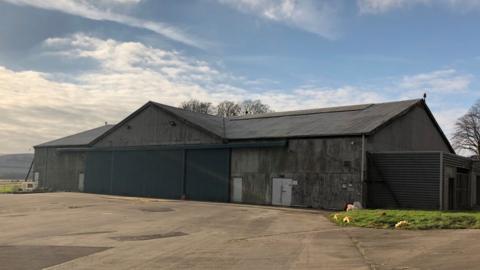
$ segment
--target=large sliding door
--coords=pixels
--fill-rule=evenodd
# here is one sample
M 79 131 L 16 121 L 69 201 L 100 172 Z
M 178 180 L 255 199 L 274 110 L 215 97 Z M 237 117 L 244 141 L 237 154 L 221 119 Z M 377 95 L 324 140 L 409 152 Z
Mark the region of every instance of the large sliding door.
M 142 196 L 166 198 L 179 199 L 183 193 L 182 183 L 183 171 L 183 151 L 179 150 L 136 150 L 134 151 L 93 151 L 88 153 L 85 184 L 85 191 L 95 193 L 136 196 Z
M 230 190 L 229 185 L 230 149 L 195 149 L 181 150 L 139 150 L 117 151 L 92 151 L 88 153 L 85 180 L 85 191 L 94 193 L 165 198 L 174 199 L 180 199 L 184 194 L 187 199 L 207 201 L 229 201 Z
M 108 151 L 100 151 L 96 152 L 90 152 L 87 154 L 86 165 L 84 188 L 85 192 L 104 194 L 111 194 L 111 182 L 112 178 L 111 176 L 113 161 L 113 153 Z
M 216 201 L 225 202 L 229 201 L 229 185 L 229 175 L 230 153 L 229 149 L 202 149 L 200 150 L 188 150 L 186 158 L 186 182 L 185 184 L 186 198 L 191 200 L 212 201 Z

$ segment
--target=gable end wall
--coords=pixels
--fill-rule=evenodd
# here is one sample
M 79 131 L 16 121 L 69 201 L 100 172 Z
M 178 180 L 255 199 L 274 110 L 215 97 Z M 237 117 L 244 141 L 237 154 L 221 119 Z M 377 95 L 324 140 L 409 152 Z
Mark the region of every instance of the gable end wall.
M 213 135 L 201 130 L 199 130 L 179 118 L 169 114 L 154 106 L 150 106 L 119 127 L 96 143 L 93 147 L 120 147 L 129 146 L 152 145 L 187 144 L 202 144 L 221 143 L 221 140 Z M 175 127 L 170 124 L 171 120 L 175 122 Z
M 367 151 L 371 152 L 394 151 L 437 151 L 450 152 L 449 147 L 423 107 L 422 105 L 417 105 L 406 114 L 394 120 L 389 124 L 379 130 L 374 134 L 368 137 L 367 142 Z

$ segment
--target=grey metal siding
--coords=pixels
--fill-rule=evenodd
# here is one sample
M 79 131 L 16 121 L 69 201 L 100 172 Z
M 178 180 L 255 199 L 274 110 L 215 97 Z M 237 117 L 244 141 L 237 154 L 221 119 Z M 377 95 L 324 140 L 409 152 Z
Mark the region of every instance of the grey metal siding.
M 445 166 L 447 166 L 460 168 L 471 169 L 472 165 L 472 160 L 468 158 L 448 153 L 444 153 L 443 156 L 444 167 Z
M 367 180 L 368 184 L 368 200 L 367 207 L 372 208 L 405 208 L 428 209 L 439 209 L 440 179 L 440 152 L 408 152 L 402 153 L 378 153 L 368 154 L 368 176 Z
M 220 139 L 209 133 L 199 130 L 185 122 L 179 118 L 168 114 L 154 106 L 150 106 L 133 118 L 123 124 L 122 126 L 113 128 L 109 134 L 99 140 L 93 147 L 126 146 L 153 145 L 170 144 L 188 144 L 211 143 L 221 143 Z
M 475 202 L 476 195 L 473 191 L 476 186 L 476 182 L 472 181 L 475 177 L 472 159 L 447 153 L 443 153 L 443 159 L 444 168 L 443 177 L 443 204 L 445 209 L 453 210 L 454 209 L 460 210 L 461 209 L 469 209 Z M 450 190 L 452 187 L 450 182 L 453 178 L 453 190 Z M 467 189 L 465 191 L 461 191 L 462 187 Z M 468 175 L 466 176 L 462 176 L 461 172 Z M 467 182 L 463 182 L 465 178 L 467 178 Z
M 255 204 L 271 204 L 272 196 L 272 178 L 290 178 L 297 181 L 297 185 L 292 186 L 292 205 L 308 207 L 331 209 L 342 209 L 347 202 L 362 201 L 361 164 L 361 137 L 345 137 L 343 138 L 301 139 L 290 139 L 287 147 L 277 148 L 254 148 L 232 149 L 232 165 L 231 177 L 242 177 L 243 202 Z
M 33 173 L 37 172 L 39 174 L 38 185 L 41 188 L 45 188 L 46 181 L 47 163 L 46 165 L 47 160 L 48 148 L 35 148 L 34 151 L 34 158 Z
M 480 161 L 478 160 L 473 160 L 472 163 L 472 167 L 474 172 L 479 173 L 480 173 Z
M 65 191 L 78 191 L 78 180 L 79 174 L 85 172 L 85 152 L 80 151 L 70 152 L 65 152 L 57 151 L 60 149 L 53 147 L 37 147 L 35 150 L 35 160 L 33 172 L 39 172 L 39 187 L 46 190 Z
M 425 110 L 422 106 L 416 106 L 406 114 L 393 121 L 388 125 L 380 129 L 374 134 L 368 137 L 367 144 L 367 151 L 372 152 L 399 151 L 437 151 L 450 152 L 449 145 L 446 143 L 441 134 L 432 121 Z

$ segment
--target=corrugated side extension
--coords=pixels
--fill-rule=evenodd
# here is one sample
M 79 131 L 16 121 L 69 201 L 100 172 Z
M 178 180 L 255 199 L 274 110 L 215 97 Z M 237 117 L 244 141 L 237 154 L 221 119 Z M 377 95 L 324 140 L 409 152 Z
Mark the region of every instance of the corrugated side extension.
M 439 209 L 440 167 L 440 152 L 392 152 L 390 153 L 368 153 L 368 157 L 367 200 L 367 207 L 372 208 L 398 208 L 431 209 Z
M 443 156 L 443 161 L 445 166 L 457 167 L 458 168 L 470 169 L 472 166 L 472 160 L 469 158 L 460 156 L 453 154 L 448 153 L 444 153 Z
M 480 160 L 472 160 L 472 167 L 474 172 L 476 173 L 480 173 Z

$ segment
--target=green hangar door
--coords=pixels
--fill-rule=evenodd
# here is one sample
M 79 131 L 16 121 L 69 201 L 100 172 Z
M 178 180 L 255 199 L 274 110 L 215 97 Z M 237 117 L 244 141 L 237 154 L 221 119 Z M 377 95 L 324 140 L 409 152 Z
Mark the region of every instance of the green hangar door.
M 182 179 L 183 175 L 183 150 L 136 150 L 134 151 L 93 151 L 88 153 L 87 157 L 85 181 L 85 192 L 119 195 L 140 196 L 153 197 L 175 199 L 179 199 L 183 193 Z
M 185 189 L 186 199 L 205 201 L 229 202 L 229 180 L 230 158 L 230 149 L 200 149 L 198 150 L 188 150 L 186 153 L 186 168 Z
M 113 152 L 101 151 L 96 152 L 88 152 L 87 154 L 85 176 L 84 191 L 86 192 L 102 194 L 111 194 L 111 170 L 113 158 Z
M 229 202 L 229 163 L 230 153 L 229 149 L 209 149 L 187 150 L 140 150 L 118 151 L 90 151 L 87 156 L 85 179 L 85 192 L 119 195 L 152 197 L 172 199 L 180 199 L 182 195 L 191 200 Z

